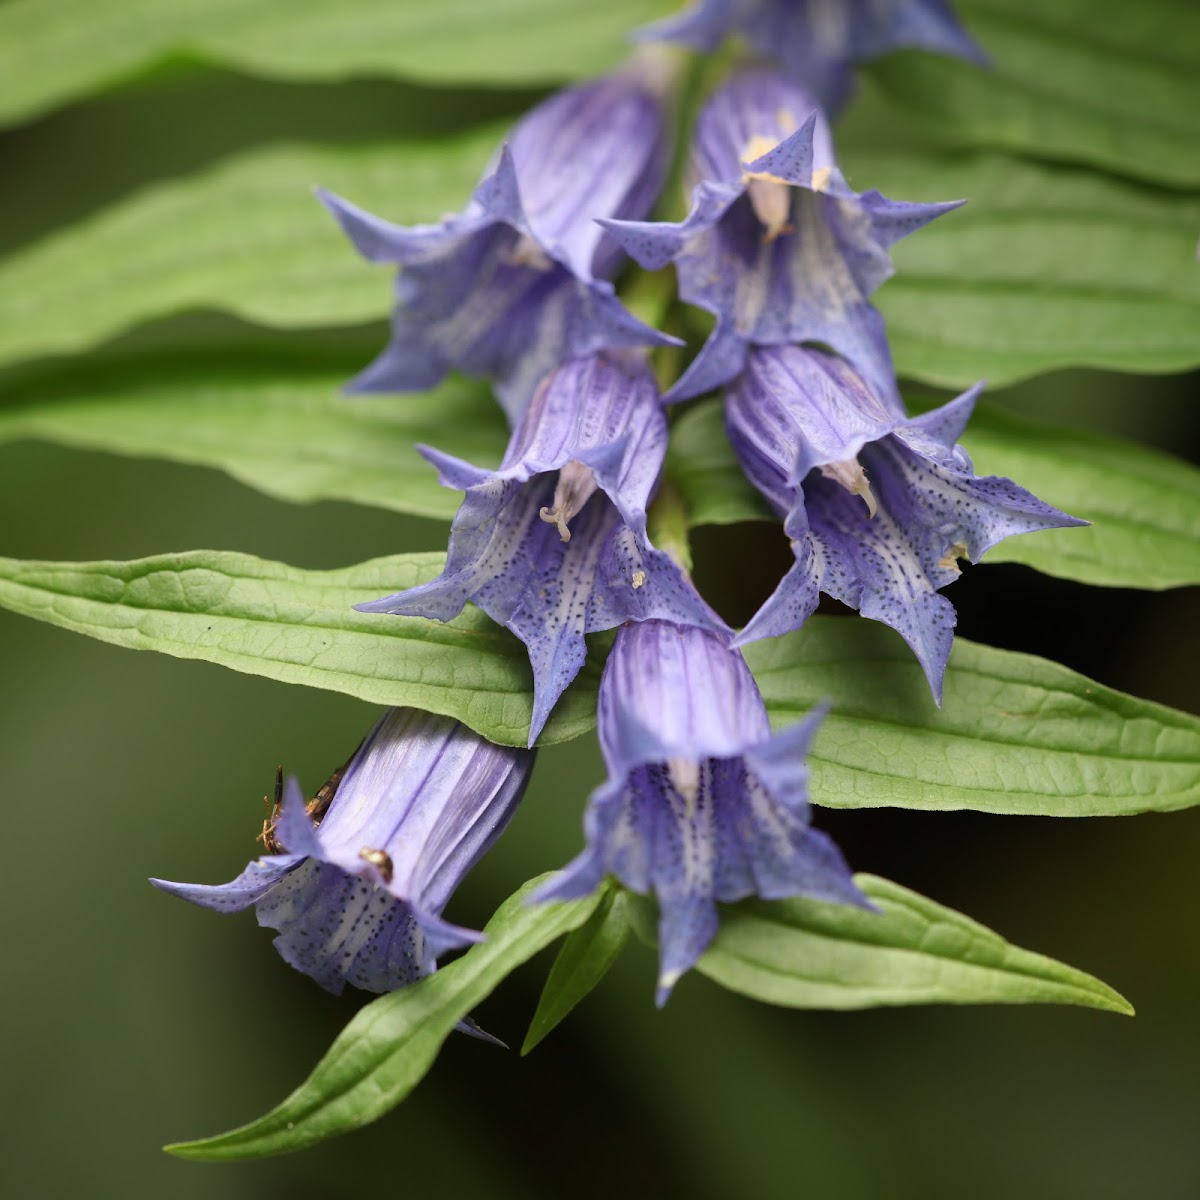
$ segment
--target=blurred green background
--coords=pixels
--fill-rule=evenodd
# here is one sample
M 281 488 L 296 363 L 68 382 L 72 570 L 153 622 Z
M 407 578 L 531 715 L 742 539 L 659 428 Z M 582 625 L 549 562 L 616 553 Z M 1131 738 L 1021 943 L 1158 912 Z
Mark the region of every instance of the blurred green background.
M 884 874 L 977 918 L 1012 940 L 1097 974 L 1132 999 L 1136 1019 L 1055 1008 L 916 1009 L 833 1015 L 770 1010 L 689 976 L 663 1013 L 652 1008 L 653 955 L 632 945 L 600 989 L 530 1058 L 454 1037 L 417 1093 L 377 1126 L 298 1156 L 243 1165 L 197 1166 L 161 1155 L 162 1142 L 210 1133 L 258 1115 L 298 1083 L 361 1001 L 331 998 L 283 964 L 251 917 L 222 918 L 155 893 L 145 877 L 222 882 L 246 862 L 278 762 L 314 786 L 350 751 L 375 715 L 369 705 L 196 664 L 124 651 L 0 613 L 3 712 L 0 746 L 8 803 L 0 942 L 9 952 L 0 1023 L 0 1193 L 6 1196 L 337 1197 L 353 1194 L 544 1196 L 910 1198 L 1108 1197 L 1192 1200 L 1200 1191 L 1196 1138 L 1200 1101 L 1195 879 L 1200 812 L 1090 822 L 877 810 L 820 814 L 857 868 Z M 431 137 L 468 119 L 518 113 L 535 94 L 442 92 L 393 84 L 281 85 L 180 65 L 0 137 L 7 175 L 2 252 L 157 179 L 191 170 L 253 140 L 373 137 L 401 130 Z M 236 549 L 315 568 L 444 544 L 445 527 L 345 505 L 284 506 L 210 472 L 21 443 L 0 447 L 1 554 L 52 559 L 124 558 L 193 547 Z M 1196 595 L 1099 591 L 1039 577 L 1019 566 L 970 570 L 952 591 L 966 636 L 1053 656 L 1111 685 L 1198 712 Z M 509 832 L 452 905 L 452 918 L 478 924 L 517 883 L 576 852 L 584 799 L 602 773 L 590 739 L 544 752 L 530 795 Z M 1004 394 L 1014 409 L 1127 435 L 1195 457 L 1200 437 L 1192 378 L 1145 379 L 1078 371 L 1043 378 Z M 755 601 L 744 580 L 764 581 L 785 551 L 776 535 L 700 531 L 697 579 L 731 617 Z M 486 1028 L 519 1045 L 549 959 L 519 971 L 477 1014 Z M 363 331 L 364 359 L 383 334 Z

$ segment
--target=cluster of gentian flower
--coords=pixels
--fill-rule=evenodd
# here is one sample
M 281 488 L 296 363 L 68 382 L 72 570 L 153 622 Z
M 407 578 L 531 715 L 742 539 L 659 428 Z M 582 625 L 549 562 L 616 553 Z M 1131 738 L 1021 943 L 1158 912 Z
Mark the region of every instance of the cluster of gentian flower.
M 801 628 L 824 592 L 902 634 L 939 698 L 956 616 L 939 589 L 1004 536 L 1078 523 L 1004 478 L 978 478 L 958 444 L 978 388 L 923 416 L 908 417 L 898 392 L 882 319 L 869 297 L 891 273 L 890 245 L 958 205 L 901 202 L 849 187 L 835 159 L 827 117 L 849 94 L 853 62 L 904 45 L 982 57 L 939 0 L 707 0 L 641 35 L 711 49 L 733 32 L 777 64 L 735 70 L 702 107 L 691 143 L 692 209 L 681 223 L 647 222 L 667 176 L 672 52 L 648 46 L 612 75 L 555 94 L 519 122 L 462 213 L 430 226 L 398 228 L 328 194 L 321 198 L 368 261 L 399 265 L 390 344 L 350 386 L 360 392 L 422 391 L 454 369 L 490 380 L 513 431 L 500 467 L 490 471 L 423 447 L 444 485 L 464 491 L 442 574 L 432 582 L 359 606 L 362 611 L 451 621 L 470 601 L 525 642 L 535 679 L 530 748 L 585 658 L 585 634 L 617 628 L 598 694 L 598 729 L 609 777 L 588 802 L 585 850 L 533 897 L 536 903 L 585 896 L 610 876 L 659 905 L 660 1004 L 717 933 L 719 902 L 800 895 L 866 906 L 837 847 L 810 825 L 805 755 L 821 713 L 775 735 L 739 646 Z M 402 709 L 385 713 L 344 771 L 307 805 L 291 780 L 263 834 L 267 853 L 226 886 L 158 885 L 220 911 L 254 906 L 284 958 L 325 986 L 387 991 L 430 973 L 442 952 L 478 938 L 440 915 L 457 884 L 508 823 L 531 772 L 534 751 L 495 746 L 452 719 Z M 648 539 L 647 512 L 662 472 L 668 437 L 667 404 L 723 388 L 728 435 L 747 475 L 783 520 L 796 563 L 750 623 L 737 634 L 702 600 L 682 566 Z M 611 283 L 626 254 L 651 271 L 675 265 L 680 299 L 714 313 L 716 327 L 684 375 L 661 397 L 647 354 L 670 341 L 625 310 Z

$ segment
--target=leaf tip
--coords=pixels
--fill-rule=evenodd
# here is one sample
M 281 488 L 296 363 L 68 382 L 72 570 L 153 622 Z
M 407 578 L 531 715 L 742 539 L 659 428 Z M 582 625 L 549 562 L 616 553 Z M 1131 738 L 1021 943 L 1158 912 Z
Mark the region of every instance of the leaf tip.
M 542 1042 L 552 1027 L 548 1027 L 541 1021 L 537 1019 L 537 1013 L 531 1023 L 520 1048 L 519 1054 L 522 1058 L 526 1056 Z

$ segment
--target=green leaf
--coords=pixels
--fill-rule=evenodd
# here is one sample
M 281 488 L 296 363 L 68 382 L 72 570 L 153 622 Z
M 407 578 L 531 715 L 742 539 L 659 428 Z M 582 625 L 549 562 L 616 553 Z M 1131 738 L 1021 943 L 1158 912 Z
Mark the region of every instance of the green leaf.
M 874 876 L 857 875 L 856 882 L 881 912 L 802 899 L 768 902 L 755 899 L 724 910 L 718 935 L 696 968 L 725 987 L 769 1003 L 798 1008 L 857 1009 L 876 1006 L 927 1003 L 1068 1003 L 1131 1015 L 1134 1010 L 1123 997 L 1090 975 L 1010 944 L 980 924 L 896 884 Z
M 995 61 L 989 71 L 946 57 L 912 53 L 889 55 L 870 70 L 891 101 L 922 115 L 939 136 L 962 145 L 1002 148 L 1033 156 L 1091 164 L 1139 178 L 1185 187 L 1200 185 L 1200 133 L 1193 115 L 1200 110 L 1200 9 L 1188 0 L 1153 0 L 1098 5 L 1087 0 L 961 0 L 957 6 L 970 31 Z
M 1195 260 L 1200 200 L 1149 191 L 1098 176 L 984 154 L 956 159 L 921 153 L 891 154 L 864 152 L 846 157 L 853 186 L 909 200 L 968 199 L 968 203 L 895 246 L 896 275 L 877 293 L 899 375 L 961 389 L 983 378 L 995 387 L 1058 367 L 1091 366 L 1138 372 L 1176 372 L 1200 363 L 1200 275 Z
M 1008 475 L 1046 501 L 1095 523 L 1087 529 L 1059 530 L 1009 538 L 988 552 L 983 562 L 1019 562 L 1049 574 L 1092 584 L 1152 589 L 1200 584 L 1200 471 L 1181 460 L 1143 446 L 1078 430 L 1060 429 L 1017 418 L 994 407 L 980 407 L 969 426 L 963 443 L 973 457 L 978 474 Z
M 440 554 L 410 554 L 378 559 L 339 571 L 307 571 L 237 553 L 199 551 L 124 562 L 54 563 L 0 559 L 0 606 L 120 646 L 210 661 L 243 672 L 340 692 L 382 705 L 410 705 L 458 719 L 495 743 L 525 745 L 532 708 L 532 682 L 525 646 L 471 605 L 453 623 L 355 612 L 350 606 L 428 581 L 442 570 Z M 599 668 L 590 662 L 557 705 L 540 741 L 544 745 L 577 736 L 592 727 Z
M 521 1055 L 528 1054 L 596 987 L 614 962 L 629 933 L 628 898 L 624 891 L 610 884 L 600 892 L 600 901 L 588 920 L 573 931 L 564 942 L 551 969 L 521 1049 Z
M 1049 574 L 1092 584 L 1157 589 L 1200 583 L 1200 472 L 1180 460 L 1136 444 L 1081 431 L 1056 428 L 1013 416 L 994 405 L 979 405 L 963 440 L 974 459 L 977 473 L 1008 476 L 1047 502 L 1095 523 L 1090 528 L 1046 531 L 1007 539 L 986 553 L 983 563 L 1020 562 Z M 684 500 L 691 524 L 720 524 L 760 518 L 774 519 L 745 477 L 724 432 L 720 400 L 708 400 L 692 406 L 673 426 L 667 473 Z
M 776 725 L 792 724 L 824 698 L 833 703 L 810 752 L 812 800 L 835 809 L 890 806 L 930 810 L 970 809 L 998 813 L 1077 817 L 1174 810 L 1200 803 L 1200 719 L 1109 689 L 1051 661 L 956 639 L 946 676 L 942 710 L 933 704 L 925 678 L 910 650 L 892 630 L 858 618 L 812 617 L 800 632 L 749 646 L 744 652 Z
M 749 520 L 776 520 L 770 508 L 745 477 L 726 435 L 721 400 L 713 398 L 688 407 L 672 424 L 665 473 L 681 497 L 690 525 L 731 524 Z
M 957 641 L 947 670 L 943 710 L 934 706 L 921 670 L 897 634 L 859 619 L 814 617 L 796 634 L 750 646 L 745 653 L 775 723 L 789 724 L 825 697 L 834 703 L 812 751 L 814 800 L 833 807 L 888 806 L 1074 816 L 1173 810 L 1200 802 L 1200 719 L 1108 689 L 1045 659 Z M 441 555 L 415 554 L 384 558 L 339 571 L 305 571 L 239 554 L 203 551 L 125 562 L 47 563 L 0 559 L 0 606 L 119 645 L 205 660 L 266 677 L 334 690 L 381 704 L 407 704 L 455 717 L 495 742 L 523 745 L 533 704 L 525 647 L 472 606 L 452 623 L 355 613 L 350 605 L 426 581 L 440 571 Z M 561 699 L 541 740 L 548 744 L 577 736 L 592 727 L 599 666 L 593 660 Z
M 122 82 L 169 59 L 183 57 L 281 80 L 336 80 L 374 76 L 397 76 L 436 84 L 463 83 L 502 85 L 547 84 L 598 73 L 616 64 L 628 50 L 627 31 L 663 12 L 663 0 L 612 0 L 596 5 L 567 0 L 440 0 L 308 0 L 301 5 L 284 0 L 170 0 L 169 10 L 155 0 L 11 0 L 0 6 L 0 77 L 6 82 L 0 101 L 0 122 L 15 122 Z
M 353 324 L 384 317 L 389 312 L 391 269 L 373 269 L 363 261 L 311 192 L 320 184 L 398 223 L 429 221 L 463 206 L 505 130 L 490 126 L 456 138 L 360 147 L 273 147 L 241 153 L 211 170 L 152 186 L 77 225 L 58 232 L 0 261 L 0 361 L 80 349 L 146 321 L 193 309 L 219 309 L 268 326 L 287 328 Z
M 347 500 L 427 517 L 452 518 L 462 493 L 439 486 L 436 471 L 414 450 L 414 443 L 427 443 L 478 464 L 498 462 L 507 439 L 504 419 L 487 386 L 453 377 L 429 394 L 343 397 L 338 390 L 367 358 L 306 354 L 303 345 L 264 353 L 215 344 L 201 351 L 178 350 L 127 353 L 117 357 L 67 361 L 7 385 L 10 403 L 0 408 L 0 442 L 30 437 L 78 447 L 215 467 L 268 494 L 290 501 Z
M 972 202 L 896 247 L 898 274 L 879 293 L 900 373 L 948 386 L 965 386 L 983 375 L 996 385 L 1057 367 L 1087 365 L 1139 371 L 1179 370 L 1200 361 L 1200 273 L 1194 269 L 1194 231 L 1200 224 L 1200 202 L 1149 193 L 1109 180 L 991 156 L 950 160 L 915 152 L 902 155 L 861 152 L 847 159 L 856 184 L 916 200 L 968 196 Z M 489 130 L 433 145 L 253 150 L 209 172 L 155 187 L 0 262 L 0 361 L 79 349 L 145 321 L 190 309 L 216 307 L 271 327 L 342 326 L 382 317 L 389 311 L 389 271 L 365 265 L 307 193 L 318 180 L 394 221 L 428 220 L 462 205 L 502 131 Z
M 425 980 L 374 1000 L 355 1016 L 305 1082 L 275 1109 L 248 1125 L 216 1137 L 168 1146 L 166 1150 L 181 1157 L 204 1160 L 228 1160 L 265 1156 L 297 1150 L 376 1120 L 408 1095 L 430 1068 L 441 1046 L 457 1024 L 482 1002 L 509 973 L 548 945 L 586 920 L 597 904 L 599 894 L 564 904 L 526 905 L 525 898 L 546 876 L 529 882 L 503 904 L 483 931 L 487 939 Z

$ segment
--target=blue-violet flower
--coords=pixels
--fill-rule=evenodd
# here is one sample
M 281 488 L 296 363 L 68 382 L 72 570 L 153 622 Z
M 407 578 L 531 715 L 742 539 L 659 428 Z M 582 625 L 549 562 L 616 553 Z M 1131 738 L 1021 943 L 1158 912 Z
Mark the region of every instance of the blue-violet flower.
M 290 779 L 263 837 L 270 852 L 254 861 L 230 884 L 211 886 L 151 880 L 157 887 L 216 911 L 231 912 L 254 906 L 260 924 L 280 931 L 273 942 L 283 959 L 333 993 L 340 993 L 346 981 L 370 992 L 388 992 L 430 974 L 443 951 L 479 940 L 478 933 L 447 923 L 440 915 L 460 881 L 502 832 L 524 791 L 535 758 L 531 751 L 494 745 L 450 718 L 402 708 L 387 710 L 352 758 L 338 782 L 336 776 L 307 809 L 295 779 Z
M 822 342 L 852 361 L 879 391 L 895 391 L 893 372 L 881 316 L 867 298 L 894 272 L 888 250 L 896 242 L 962 202 L 928 204 L 893 201 L 875 191 L 853 192 L 838 169 L 826 120 L 805 90 L 775 71 L 757 69 L 736 73 L 708 102 L 700 115 L 691 149 L 691 169 L 696 182 L 690 214 L 680 223 L 602 221 L 641 265 L 654 270 L 675 262 L 682 298 L 717 315 L 716 328 L 693 363 L 668 394 L 668 400 L 685 399 L 719 387 L 739 374 L 750 345 L 782 345 L 811 341 Z
M 667 618 L 730 636 L 731 632 L 703 601 L 675 562 L 646 539 L 646 508 L 661 471 L 667 445 L 667 424 L 655 382 L 640 352 L 624 351 L 571 360 L 542 381 L 512 436 L 500 468 L 489 472 L 423 446 L 418 449 L 439 469 L 442 483 L 466 492 L 452 527 L 446 565 L 439 579 L 357 607 L 363 611 L 452 620 L 469 600 L 525 642 L 533 669 L 535 693 L 529 742 L 532 746 L 556 702 L 583 664 L 586 653 L 584 634 L 612 628 L 626 621 Z
M 937 591 L 960 575 L 959 558 L 976 562 L 986 550 L 1008 536 L 1039 530 L 1088 524 L 1047 505 L 1005 477 L 976 477 L 969 457 L 957 443 L 974 407 L 978 386 L 935 411 L 910 419 L 899 405 L 880 397 L 849 365 L 835 356 L 802 347 L 775 347 L 752 350 L 745 370 L 726 395 L 726 428 L 746 474 L 783 519 L 797 561 L 775 591 L 734 642 L 737 646 L 797 629 L 816 608 L 821 591 L 898 631 L 913 649 L 939 702 L 956 619 L 953 605 Z
M 832 114 L 845 103 L 853 87 L 853 65 L 901 48 L 912 48 L 959 57 L 986 66 L 989 59 L 963 30 L 946 0 L 700 0 L 686 11 L 638 31 L 643 40 L 670 40 L 704 52 L 714 52 L 728 35 L 741 34 L 755 53 L 778 62 Z
M 868 906 L 833 841 L 810 827 L 805 759 L 820 713 L 772 737 L 762 697 L 740 653 L 706 631 L 659 620 L 624 626 L 618 633 L 601 680 L 598 704 L 599 735 L 609 778 L 591 797 L 585 820 L 587 848 L 534 895 L 534 901 L 567 900 L 591 893 L 609 873 L 634 892 L 656 895 L 659 911 L 659 1004 L 664 1003 L 677 979 L 695 963 L 718 930 L 717 904 L 756 895 L 767 899 L 801 895 L 829 901 Z
M 437 384 L 451 368 L 491 379 L 511 422 L 516 420 L 539 379 L 563 360 L 605 348 L 671 344 L 673 340 L 643 325 L 621 305 L 609 280 L 623 258 L 618 246 L 594 220 L 599 217 L 641 218 L 649 213 L 660 191 L 670 148 L 663 120 L 664 67 L 654 56 L 641 55 L 610 76 L 556 93 L 521 119 L 463 212 L 436 224 L 400 228 L 326 192 L 318 193 L 363 256 L 373 263 L 398 263 L 391 338 L 383 353 L 348 385 L 352 392 L 422 391 Z

